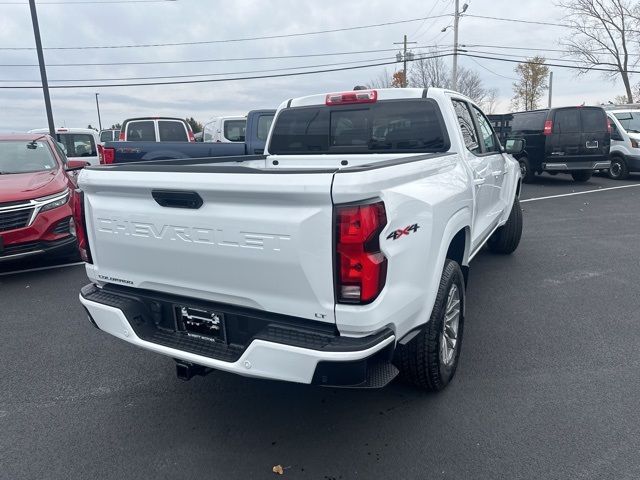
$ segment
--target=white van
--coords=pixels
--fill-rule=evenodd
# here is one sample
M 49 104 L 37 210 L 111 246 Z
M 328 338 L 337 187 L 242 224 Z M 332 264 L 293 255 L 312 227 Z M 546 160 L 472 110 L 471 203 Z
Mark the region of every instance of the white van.
M 610 151 L 611 165 L 609 171 L 609 176 L 613 179 L 621 180 L 627 178 L 630 172 L 640 172 L 640 106 L 619 106 L 618 108 L 612 107 L 606 108 L 611 125 L 611 142 Z
M 92 165 L 99 165 L 99 161 L 97 147 L 100 142 L 99 134 L 96 130 L 84 128 L 56 128 L 56 139 L 65 153 L 69 160 L 79 160 L 88 162 Z M 31 130 L 27 133 L 36 133 L 49 134 L 49 128 L 42 128 Z
M 227 117 L 215 117 L 210 120 L 204 125 L 203 134 L 203 142 L 229 143 L 240 143 L 245 142 L 247 116 L 229 116 Z

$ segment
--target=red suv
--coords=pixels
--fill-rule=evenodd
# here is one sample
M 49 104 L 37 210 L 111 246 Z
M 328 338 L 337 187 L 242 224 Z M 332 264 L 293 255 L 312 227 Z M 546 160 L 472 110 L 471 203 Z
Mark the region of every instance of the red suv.
M 81 168 L 87 163 L 78 161 L 68 161 L 60 148 L 49 135 L 35 134 L 22 134 L 18 135 L 0 135 L 0 266 L 3 261 L 13 260 L 53 251 L 65 253 L 74 249 L 76 244 L 72 206 L 75 184 L 74 178 L 67 172 Z

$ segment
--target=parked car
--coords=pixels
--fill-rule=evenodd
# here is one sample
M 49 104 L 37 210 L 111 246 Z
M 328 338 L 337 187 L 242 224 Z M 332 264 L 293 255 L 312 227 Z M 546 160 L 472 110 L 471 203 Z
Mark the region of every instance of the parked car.
M 96 130 L 83 128 L 70 128 L 62 127 L 56 129 L 56 138 L 68 159 L 87 162 L 93 165 L 99 164 L 98 147 L 100 140 L 99 134 Z M 31 130 L 28 133 L 39 134 L 49 134 L 49 128 L 42 128 Z
M 48 253 L 67 253 L 76 250 L 75 228 L 72 219 L 72 203 L 73 193 L 76 186 L 69 172 L 83 167 L 89 163 L 79 160 L 67 160 L 64 154 L 56 143 L 49 135 L 31 134 L 0 135 L 0 266 L 3 262 Z
M 587 182 L 595 170 L 609 168 L 610 133 L 606 113 L 601 107 L 583 107 L 565 107 L 513 113 L 509 138 L 519 138 L 525 140 L 525 151 L 517 157 L 522 171 L 523 181 L 527 183 L 535 180 L 535 175 L 547 172 L 552 174 L 561 173 L 570 173 L 576 182 Z
M 103 143 L 113 141 L 118 141 L 119 139 L 120 130 L 118 129 L 109 129 L 105 130 L 100 131 L 100 142 Z
M 628 178 L 630 172 L 640 172 L 640 111 L 639 107 L 633 108 L 623 106 L 607 108 L 607 114 L 610 120 L 612 129 L 610 155 L 611 164 L 608 171 L 609 175 L 612 179 L 620 180 Z
M 203 142 L 229 143 L 243 143 L 245 140 L 245 134 L 247 122 L 247 117 L 243 116 L 230 116 L 226 117 L 215 117 L 207 122 L 203 128 Z
M 241 155 L 263 155 L 266 141 L 273 118 L 275 110 L 257 110 L 249 112 L 247 119 L 247 135 L 243 143 L 226 143 L 198 142 L 194 143 L 178 142 L 160 142 L 156 143 L 144 141 L 107 142 L 101 152 L 101 158 L 100 162 L 105 164 L 134 162 L 151 160 L 223 157 Z M 227 161 L 223 159 L 219 161 Z
M 96 327 L 132 344 L 177 359 L 178 377 L 185 379 L 213 368 L 248 376 L 326 385 L 381 388 L 400 371 L 421 387 L 442 390 L 454 376 L 462 344 L 466 284 L 470 261 L 486 243 L 495 253 L 510 254 L 519 246 L 523 216 L 519 205 L 520 170 L 516 161 L 501 148 L 486 116 L 470 99 L 445 89 L 406 89 L 359 90 L 293 99 L 280 105 L 270 132 L 266 157 L 235 157 L 222 165 L 200 160 L 144 162 L 85 169 L 80 176 L 84 214 L 77 217 L 80 244 L 91 283 L 81 290 L 81 301 Z M 511 153 L 520 153 L 522 140 L 510 140 Z
M 151 142 L 196 142 L 190 125 L 184 120 L 179 118 L 165 117 L 140 117 L 125 120 L 122 124 L 118 141 Z

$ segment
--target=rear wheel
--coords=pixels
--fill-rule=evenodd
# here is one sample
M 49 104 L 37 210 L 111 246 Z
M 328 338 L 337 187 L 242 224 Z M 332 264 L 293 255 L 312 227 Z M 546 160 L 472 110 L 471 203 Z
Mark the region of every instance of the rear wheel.
M 518 160 L 520 165 L 521 174 L 523 183 L 531 183 L 535 181 L 535 171 L 532 170 L 528 157 L 523 157 Z
M 579 182 L 586 182 L 591 178 L 593 174 L 593 170 L 575 170 L 571 172 L 571 175 L 574 181 Z
M 413 384 L 431 391 L 439 391 L 445 388 L 454 377 L 458 362 L 463 334 L 464 277 L 459 264 L 453 260 L 447 259 L 444 267 L 431 317 L 426 325 L 417 336 L 406 345 L 399 346 L 397 360 L 398 366 L 404 378 Z
M 518 198 L 516 196 L 508 220 L 504 225 L 495 231 L 489 239 L 488 244 L 490 250 L 495 253 L 504 254 L 512 254 L 517 248 L 521 238 L 523 226 L 522 211 Z
M 629 175 L 628 166 L 627 168 L 626 162 L 623 157 L 616 156 L 611 158 L 611 165 L 609 169 L 609 177 L 616 180 L 621 180 L 626 179 Z

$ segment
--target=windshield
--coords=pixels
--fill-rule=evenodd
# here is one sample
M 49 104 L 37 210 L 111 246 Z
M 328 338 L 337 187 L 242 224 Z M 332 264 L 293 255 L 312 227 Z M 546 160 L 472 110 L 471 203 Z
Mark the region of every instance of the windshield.
M 276 121 L 269 149 L 270 154 L 349 153 L 393 153 L 446 152 L 450 146 L 439 109 L 436 103 L 430 99 L 413 99 L 378 102 L 374 104 L 360 104 L 331 107 L 321 106 L 290 108 L 282 111 Z
M 614 115 L 620 123 L 624 130 L 628 132 L 636 133 L 640 133 L 640 113 L 625 112 L 623 113 L 614 113 Z
M 31 143 L 26 141 L 0 141 L 0 174 L 13 174 L 55 170 L 58 165 L 46 143 L 40 142 Z

